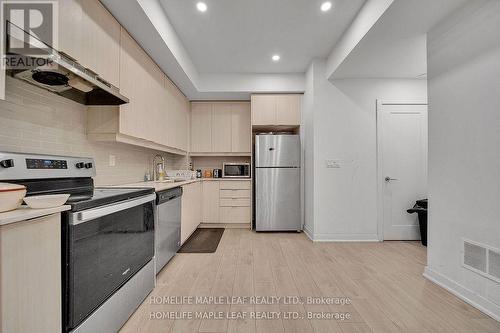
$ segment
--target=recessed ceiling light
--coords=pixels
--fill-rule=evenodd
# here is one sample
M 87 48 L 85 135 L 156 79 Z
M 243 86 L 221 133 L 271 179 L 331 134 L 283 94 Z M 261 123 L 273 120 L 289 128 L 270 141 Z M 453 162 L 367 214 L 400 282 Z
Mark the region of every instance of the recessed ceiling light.
M 204 12 L 207 11 L 207 5 L 203 2 L 198 2 L 196 6 L 197 8 L 200 12 Z
M 325 12 L 330 10 L 332 7 L 332 3 L 329 1 L 322 3 L 320 9 L 321 7 L 321 11 Z
M 280 56 L 276 54 L 272 56 L 272 60 L 275 62 L 279 61 L 280 60 Z

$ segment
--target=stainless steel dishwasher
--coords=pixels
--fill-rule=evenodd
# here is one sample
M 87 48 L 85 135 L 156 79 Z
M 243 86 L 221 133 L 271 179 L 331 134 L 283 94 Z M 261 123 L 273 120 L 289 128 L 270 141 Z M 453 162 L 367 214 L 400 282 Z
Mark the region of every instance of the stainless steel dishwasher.
M 182 188 L 179 187 L 163 191 L 157 192 L 156 208 L 155 245 L 155 269 L 157 275 L 180 248 L 181 226 L 181 206 Z

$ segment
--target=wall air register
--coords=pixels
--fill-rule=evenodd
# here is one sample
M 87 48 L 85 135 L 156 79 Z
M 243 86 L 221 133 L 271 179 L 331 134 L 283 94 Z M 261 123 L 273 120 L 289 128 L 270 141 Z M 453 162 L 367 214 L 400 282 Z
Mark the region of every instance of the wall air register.
M 464 239 L 463 242 L 463 252 L 462 263 L 463 267 L 475 272 L 500 284 L 500 250 L 487 245 Z

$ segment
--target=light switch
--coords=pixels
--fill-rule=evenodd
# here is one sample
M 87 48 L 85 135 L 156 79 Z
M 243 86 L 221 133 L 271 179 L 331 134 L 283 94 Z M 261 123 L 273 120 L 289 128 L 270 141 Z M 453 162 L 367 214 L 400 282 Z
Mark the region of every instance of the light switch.
M 109 165 L 110 167 L 114 167 L 116 164 L 116 156 L 114 155 L 109 155 Z
M 336 160 L 326 160 L 326 167 L 329 168 L 341 168 L 340 161 Z

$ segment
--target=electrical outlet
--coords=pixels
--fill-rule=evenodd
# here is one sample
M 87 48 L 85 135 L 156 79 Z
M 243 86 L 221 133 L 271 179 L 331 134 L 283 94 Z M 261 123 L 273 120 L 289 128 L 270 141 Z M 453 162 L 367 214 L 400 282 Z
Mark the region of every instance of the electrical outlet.
M 109 155 L 109 165 L 110 167 L 114 167 L 116 164 L 116 156 L 114 155 Z
M 326 167 L 329 168 L 340 168 L 341 166 L 339 161 L 337 160 L 326 160 Z

